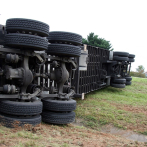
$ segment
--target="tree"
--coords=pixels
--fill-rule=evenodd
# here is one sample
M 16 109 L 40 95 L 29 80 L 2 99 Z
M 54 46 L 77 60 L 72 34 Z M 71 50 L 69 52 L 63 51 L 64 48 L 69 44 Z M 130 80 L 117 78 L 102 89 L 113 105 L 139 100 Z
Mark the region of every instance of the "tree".
M 145 78 L 145 68 L 141 65 L 139 65 L 137 69 L 136 67 L 136 72 L 132 72 L 132 76 Z M 131 73 L 130 72 L 130 74 L 131 74 Z
M 87 39 L 82 38 L 84 39 L 82 39 L 82 43 L 85 44 L 97 47 L 103 48 L 109 50 L 113 50 L 112 46 L 110 42 L 111 41 L 108 41 L 103 38 L 98 38 L 98 35 L 93 35 L 95 34 L 91 32 L 87 37 Z
M 136 71 L 141 74 L 144 74 L 145 70 L 145 68 L 141 65 L 139 65 L 137 69 L 136 67 Z

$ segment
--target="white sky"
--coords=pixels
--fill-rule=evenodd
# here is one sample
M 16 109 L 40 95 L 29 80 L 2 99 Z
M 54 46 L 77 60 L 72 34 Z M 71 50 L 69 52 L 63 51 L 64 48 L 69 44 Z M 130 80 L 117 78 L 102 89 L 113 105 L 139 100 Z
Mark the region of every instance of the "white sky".
M 0 0 L 0 24 L 5 25 L 6 20 L 9 18 L 28 18 L 38 20 L 47 23 L 50 27 L 50 31 L 64 31 L 77 33 L 81 35 L 86 38 L 89 33 L 93 32 L 100 37 L 104 38 L 109 41 L 110 41 L 115 51 L 123 51 L 131 53 L 136 55 L 135 61 L 132 65 L 132 69 L 134 72 L 139 65 L 143 65 L 147 72 L 147 62 L 146 64 L 147 58 L 147 0 L 86 0 L 27 0 L 22 1 L 20 0 Z

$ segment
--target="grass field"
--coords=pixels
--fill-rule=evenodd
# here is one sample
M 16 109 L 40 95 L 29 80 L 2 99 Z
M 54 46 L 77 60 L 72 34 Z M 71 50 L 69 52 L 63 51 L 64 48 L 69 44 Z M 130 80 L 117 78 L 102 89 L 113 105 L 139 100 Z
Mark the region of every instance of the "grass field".
M 118 89 L 110 87 L 96 91 L 86 95 L 85 100 L 77 99 L 76 120 L 80 119 L 85 126 L 77 126 L 72 124 L 66 125 L 52 125 L 43 123 L 39 126 L 31 128 L 17 128 L 11 129 L 4 127 L 0 125 L 0 147 L 106 147 L 104 146 L 111 147 L 119 146 L 128 147 L 142 147 L 147 146 L 146 142 L 141 143 L 141 142 L 134 141 L 128 140 L 124 138 L 109 134 L 97 131 L 99 130 L 107 124 L 110 124 L 114 126 L 128 130 L 136 131 L 147 135 L 147 94 L 147 79 L 133 78 L 132 86 L 128 86 L 123 89 Z
M 94 129 L 98 129 L 102 126 L 100 125 L 110 124 L 124 129 L 128 129 L 139 132 L 145 134 L 147 134 L 147 85 L 147 79 L 137 78 L 134 77 L 132 81 L 133 81 L 131 86 L 125 86 L 127 87 L 123 89 L 119 89 L 111 87 L 110 87 L 93 92 L 90 93 L 85 96 L 85 100 L 78 99 L 77 102 L 77 107 L 76 112 L 77 118 L 82 118 L 85 125 L 90 127 Z

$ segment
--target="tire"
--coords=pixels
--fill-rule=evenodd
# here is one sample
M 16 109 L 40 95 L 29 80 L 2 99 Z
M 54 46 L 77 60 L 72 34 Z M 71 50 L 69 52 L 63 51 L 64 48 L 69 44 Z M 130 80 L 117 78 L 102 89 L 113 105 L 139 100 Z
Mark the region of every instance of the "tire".
M 125 88 L 125 84 L 121 84 L 111 83 L 111 85 L 110 83 L 111 87 L 120 88 Z
M 43 37 L 47 37 L 49 34 L 49 25 L 39 21 L 29 19 L 15 18 L 11 18 L 13 19 L 8 19 L 6 22 L 6 31 L 12 33 L 16 33 L 18 31 L 25 31 L 26 33 L 33 32 L 31 33 L 36 33 L 41 36 Z
M 135 58 L 135 55 L 133 54 L 129 54 L 129 58 Z
M 0 112 L 7 114 L 16 115 L 20 115 L 24 116 L 29 115 L 37 115 L 41 113 L 42 113 L 42 103 L 41 101 L 27 102 L 9 101 L 11 100 L 4 100 L 0 102 Z
M 67 101 L 56 100 L 50 99 L 42 99 L 43 105 L 43 109 L 44 109 L 52 111 L 63 111 L 61 112 L 66 111 L 74 111 L 76 108 L 76 101 L 72 99 L 71 99 Z
M 113 56 L 113 60 L 118 61 L 128 61 L 130 59 L 127 57 L 123 57 L 117 56 Z
M 14 128 L 19 126 L 23 127 L 25 125 L 29 125 L 27 124 L 34 126 L 35 126 L 41 123 L 41 115 L 36 116 L 32 117 L 26 117 L 28 118 L 22 117 L 12 116 L 0 113 L 0 123 L 4 126 L 11 128 Z
M 48 46 L 48 42 L 45 38 L 37 36 L 26 34 L 21 34 L 13 33 L 11 34 L 6 34 L 5 39 L 5 44 L 8 46 L 17 48 L 21 48 L 25 49 L 23 48 L 27 49 L 25 48 L 31 49 L 29 48 L 36 50 L 46 50 Z
M 111 81 L 114 83 L 121 84 L 125 84 L 126 83 L 126 79 L 124 78 L 113 78 Z
M 126 85 L 131 85 L 133 83 L 130 81 L 126 81 Z
M 49 44 L 48 47 L 47 53 L 53 55 L 64 56 L 79 57 L 81 53 L 81 48 L 78 46 L 69 45 L 65 44 Z
M 43 111 L 42 116 L 42 121 L 47 123 L 56 124 L 68 124 L 74 121 L 75 119 L 75 113 L 74 112 L 64 113 L 58 113 L 47 111 Z
M 134 62 L 135 61 L 134 58 L 129 58 L 129 62 Z
M 114 54 L 112 55 L 117 56 L 128 57 L 129 55 L 129 53 L 125 52 L 119 52 L 117 51 L 112 53 Z
M 67 32 L 61 32 L 55 31 L 57 32 L 50 32 L 48 37 L 48 41 L 51 43 L 58 42 L 62 42 L 65 43 L 63 42 L 71 43 L 75 45 L 81 45 L 82 43 L 82 36 L 78 34 Z
M 132 79 L 132 77 L 131 76 L 127 76 L 126 78 L 125 76 L 126 81 L 131 81 Z

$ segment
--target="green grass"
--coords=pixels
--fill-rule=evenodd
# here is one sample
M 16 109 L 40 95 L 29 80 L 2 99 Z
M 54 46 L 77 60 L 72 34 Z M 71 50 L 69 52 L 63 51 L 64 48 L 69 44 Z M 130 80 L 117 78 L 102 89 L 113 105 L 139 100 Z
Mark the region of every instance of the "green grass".
M 16 147 L 40 147 L 33 141 L 29 141 L 25 143 L 21 143 L 21 142 L 17 145 L 13 146 Z
M 147 110 L 147 79 L 137 78 L 133 78 L 131 86 L 127 86 L 123 89 L 119 89 L 111 87 L 110 87 L 93 92 L 90 93 L 86 95 L 84 100 L 78 99 L 77 102 L 76 116 L 79 118 L 83 118 L 84 119 L 83 123 L 88 126 L 92 128 L 97 129 L 102 125 L 108 124 L 112 124 L 115 126 L 126 129 L 130 125 L 134 127 L 137 126 L 138 120 L 141 126 L 142 125 L 147 125 L 147 117 L 146 115 L 142 113 L 138 113 L 130 111 L 127 111 L 121 108 L 124 106 L 133 107 L 137 107 L 138 109 L 143 108 Z
M 4 135 L 8 133 L 10 130 L 10 129 L 0 125 L 0 134 Z
M 140 132 L 141 134 L 146 135 L 147 135 L 147 131 L 143 131 L 145 132 Z

